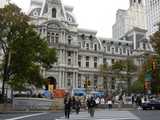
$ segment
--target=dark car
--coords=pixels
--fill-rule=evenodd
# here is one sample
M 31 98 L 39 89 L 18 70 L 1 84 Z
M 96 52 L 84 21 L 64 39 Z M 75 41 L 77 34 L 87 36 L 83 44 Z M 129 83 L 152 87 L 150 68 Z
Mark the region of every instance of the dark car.
M 142 104 L 142 106 L 143 110 L 152 109 L 159 109 L 160 111 L 160 101 L 156 100 L 152 100 L 150 101 L 149 101 L 145 103 Z

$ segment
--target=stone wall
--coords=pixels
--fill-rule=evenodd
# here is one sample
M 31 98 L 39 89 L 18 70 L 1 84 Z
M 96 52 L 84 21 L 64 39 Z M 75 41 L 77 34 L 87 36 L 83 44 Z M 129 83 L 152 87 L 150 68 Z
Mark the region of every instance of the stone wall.
M 13 109 L 16 110 L 48 110 L 53 109 L 53 104 L 54 104 L 53 100 L 44 98 L 29 98 L 21 97 L 17 97 L 13 99 Z

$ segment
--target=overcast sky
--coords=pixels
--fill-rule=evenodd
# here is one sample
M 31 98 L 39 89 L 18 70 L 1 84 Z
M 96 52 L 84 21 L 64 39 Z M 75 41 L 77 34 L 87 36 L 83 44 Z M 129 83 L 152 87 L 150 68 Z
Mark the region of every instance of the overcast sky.
M 108 37 L 106 38 L 112 37 L 112 25 L 114 24 L 116 15 L 116 10 L 119 9 L 128 9 L 129 5 L 129 0 L 62 0 L 64 5 L 70 5 L 74 7 L 74 13 L 80 28 L 85 28 L 95 30 L 99 31 L 98 32 L 97 36 L 104 37 Z M 24 10 L 23 11 L 27 12 L 28 8 L 29 10 L 30 2 L 32 0 L 11 0 L 15 3 L 20 7 Z

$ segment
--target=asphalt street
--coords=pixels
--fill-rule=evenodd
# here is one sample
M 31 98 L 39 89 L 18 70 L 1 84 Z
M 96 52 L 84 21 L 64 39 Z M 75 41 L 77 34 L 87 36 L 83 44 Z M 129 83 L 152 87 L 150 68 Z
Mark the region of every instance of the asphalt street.
M 71 114 L 70 119 L 71 120 L 160 120 L 160 111 L 155 110 L 153 111 L 150 110 L 146 111 L 140 110 L 139 112 L 138 110 L 132 111 L 126 111 L 110 110 L 99 110 L 95 112 L 95 114 L 94 118 L 90 118 L 90 117 L 87 111 L 85 112 L 80 112 L 79 116 L 74 113 Z M 24 113 L 20 112 L 22 113 L 15 112 L 17 113 L 12 112 L 14 113 L 0 113 L 0 120 L 65 120 L 63 112 L 43 112 L 37 113 L 35 112 L 31 113 L 33 112 L 27 113 L 29 112 Z

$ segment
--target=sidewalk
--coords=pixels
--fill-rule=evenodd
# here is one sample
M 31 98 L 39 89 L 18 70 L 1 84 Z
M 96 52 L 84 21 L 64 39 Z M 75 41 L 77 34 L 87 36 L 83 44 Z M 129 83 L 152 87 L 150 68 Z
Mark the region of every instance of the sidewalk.
M 12 104 L 0 104 L 0 114 L 11 113 L 26 113 L 26 112 L 30 113 L 37 112 L 35 113 L 40 112 L 62 112 L 65 111 L 61 108 L 62 109 L 56 109 L 58 108 L 53 109 L 53 108 L 49 110 L 28 110 L 30 109 L 22 110 L 14 110 L 12 106 Z M 114 106 L 111 110 L 114 111 L 133 111 L 137 109 L 132 107 L 126 107 L 128 108 L 124 107 L 126 108 L 122 107 L 124 108 L 119 108 Z M 96 111 L 106 110 L 110 110 L 106 107 L 104 106 L 102 107 L 98 107 L 97 106 Z M 87 111 L 87 109 L 81 108 L 81 111 Z
M 5 104 L 0 104 L 0 112 L 2 112 L 13 111 L 12 106 L 12 104 L 11 104 L 3 103 Z

